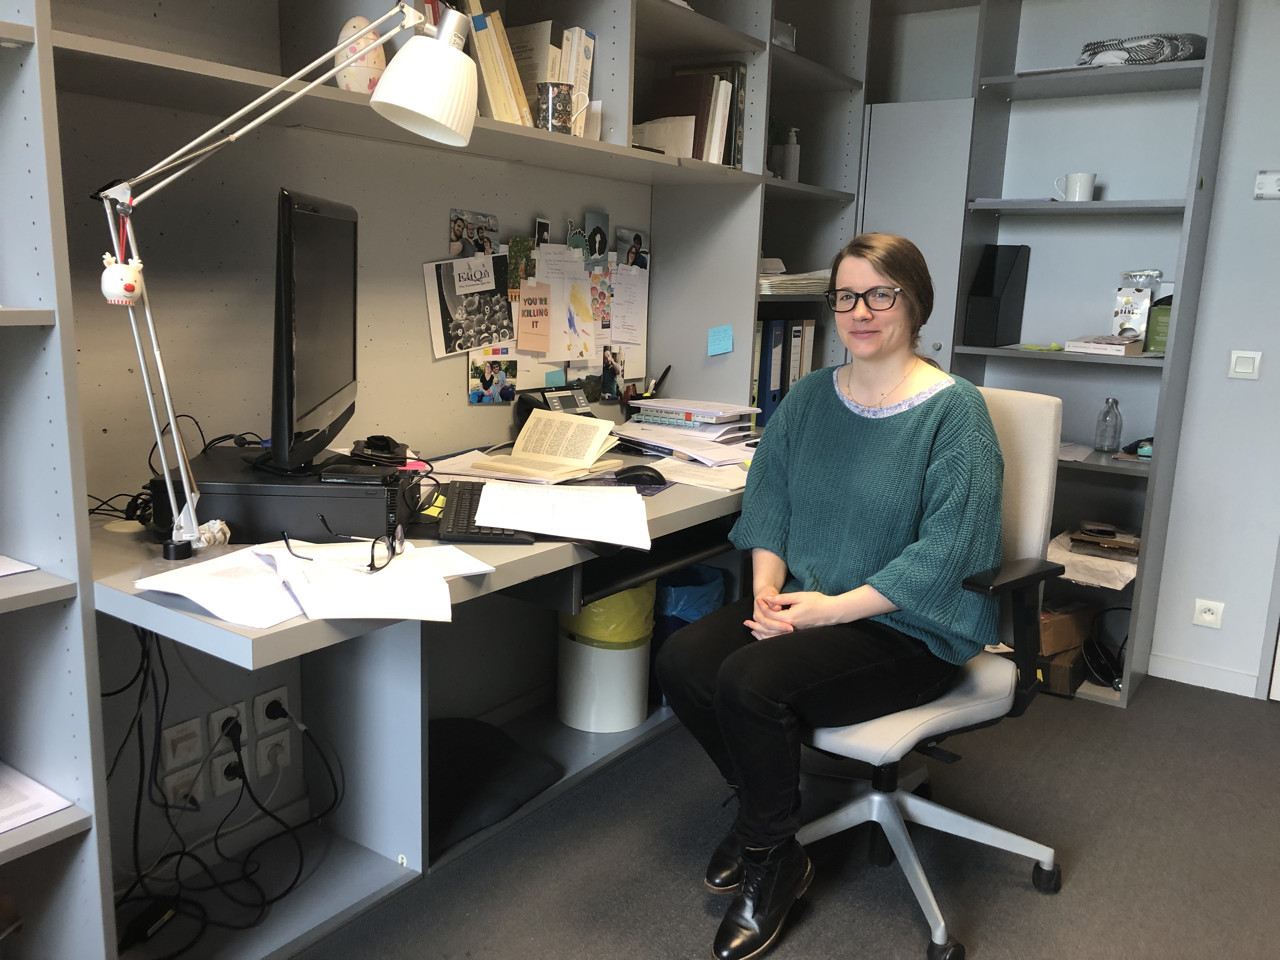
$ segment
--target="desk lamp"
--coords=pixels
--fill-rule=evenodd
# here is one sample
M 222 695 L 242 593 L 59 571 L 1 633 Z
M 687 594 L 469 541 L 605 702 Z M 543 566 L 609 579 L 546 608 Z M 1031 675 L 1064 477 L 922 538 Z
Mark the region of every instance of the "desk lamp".
M 103 202 L 114 250 L 104 255 L 101 288 L 109 303 L 127 305 L 173 522 L 171 538 L 163 544 L 165 559 L 185 559 L 204 538 L 195 515 L 199 494 L 177 426 L 142 271 L 143 265 L 132 221 L 133 208 L 221 149 L 262 124 L 347 66 L 345 58 L 334 64 L 333 59 L 370 33 L 376 38 L 357 52 L 365 55 L 405 29 L 422 28 L 394 56 L 380 78 L 370 101 L 374 111 L 415 134 L 453 147 L 469 143 L 476 111 L 477 81 L 475 62 L 462 51 L 469 30 L 466 16 L 442 5 L 438 24 L 430 25 L 423 14 L 403 2 L 235 113 L 139 175 L 125 181 L 114 181 L 93 195 Z M 151 369 L 152 364 L 170 430 L 176 468 L 186 502 L 179 510 L 170 463 L 166 452 Z M 258 114 L 254 113 L 328 60 L 332 65 L 325 73 Z M 375 34 L 380 25 L 398 15 L 404 19 L 381 36 Z M 160 177 L 164 179 L 135 195 L 139 184 Z M 139 304 L 146 324 L 138 323 Z M 230 132 L 223 132 L 236 123 L 243 124 Z

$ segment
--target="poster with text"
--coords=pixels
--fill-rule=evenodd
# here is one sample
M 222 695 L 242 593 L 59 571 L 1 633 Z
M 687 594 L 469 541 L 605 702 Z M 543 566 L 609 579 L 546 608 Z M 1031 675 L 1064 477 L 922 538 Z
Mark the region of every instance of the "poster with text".
M 521 285 L 517 310 L 517 338 L 523 351 L 546 354 L 550 349 L 552 286 L 548 283 L 526 280 Z
M 515 332 L 508 296 L 506 255 L 439 261 L 423 265 L 431 340 L 435 358 L 442 357 L 514 340 Z

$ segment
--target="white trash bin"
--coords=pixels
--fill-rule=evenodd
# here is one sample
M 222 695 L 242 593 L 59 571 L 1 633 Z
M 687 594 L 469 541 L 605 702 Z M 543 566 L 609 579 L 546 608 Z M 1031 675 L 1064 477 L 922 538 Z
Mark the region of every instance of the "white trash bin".
M 563 724 L 585 732 L 608 733 L 630 730 L 644 721 L 648 712 L 649 649 L 653 630 L 654 580 L 630 590 L 623 591 L 584 607 L 579 615 L 560 617 L 558 676 L 558 717 Z

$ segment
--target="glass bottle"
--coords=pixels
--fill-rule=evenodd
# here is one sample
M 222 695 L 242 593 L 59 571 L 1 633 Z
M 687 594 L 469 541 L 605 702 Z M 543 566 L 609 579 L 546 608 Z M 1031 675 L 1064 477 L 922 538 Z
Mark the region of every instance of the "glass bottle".
M 1119 408 L 1117 398 L 1106 398 L 1104 407 L 1098 416 L 1095 435 L 1094 449 L 1101 452 L 1112 453 L 1119 451 L 1123 419 Z

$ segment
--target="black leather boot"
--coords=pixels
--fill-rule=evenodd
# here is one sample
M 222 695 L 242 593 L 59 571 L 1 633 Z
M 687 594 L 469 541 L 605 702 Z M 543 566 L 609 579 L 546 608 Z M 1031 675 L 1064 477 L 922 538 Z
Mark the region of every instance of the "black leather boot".
M 735 894 L 741 889 L 742 869 L 741 861 L 742 845 L 736 831 L 730 830 L 713 853 L 708 865 L 705 878 L 705 886 L 712 894 Z
M 718 960 L 749 960 L 764 953 L 779 936 L 790 907 L 807 889 L 813 877 L 812 864 L 802 846 L 793 838 L 773 847 L 765 848 L 744 847 L 741 860 L 743 869 L 742 886 L 721 923 L 714 941 L 714 952 Z

